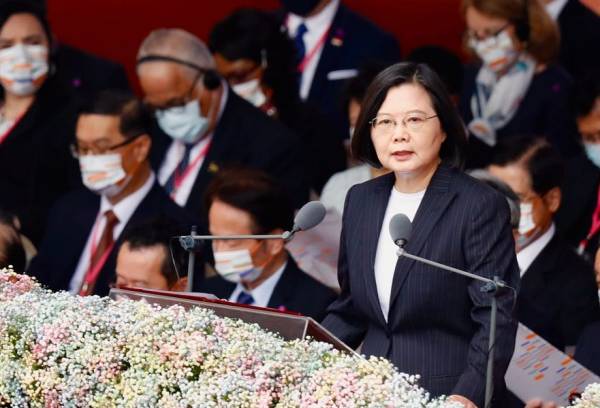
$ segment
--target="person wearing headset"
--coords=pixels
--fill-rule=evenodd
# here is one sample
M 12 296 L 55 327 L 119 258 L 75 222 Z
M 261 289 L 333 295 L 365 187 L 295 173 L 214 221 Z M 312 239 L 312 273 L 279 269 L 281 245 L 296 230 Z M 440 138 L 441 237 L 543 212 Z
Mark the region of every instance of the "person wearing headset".
M 152 153 L 152 162 L 158 173 L 159 181 L 177 204 L 196 214 L 201 213 L 203 192 L 213 175 L 228 166 L 244 166 L 265 171 L 275 177 L 286 187 L 295 207 L 299 208 L 309 197 L 300 140 L 286 128 L 234 93 L 215 71 L 215 62 L 208 48 L 199 38 L 181 29 L 159 29 L 150 33 L 140 46 L 137 58 L 137 72 L 146 102 L 154 112 L 159 127 L 153 130 L 154 149 Z
M 469 48 L 481 61 L 480 65 L 466 70 L 460 106 L 461 113 L 469 132 L 467 166 L 471 168 L 485 167 L 493 156 L 494 147 L 499 140 L 519 134 L 543 135 L 564 157 L 572 156 L 580 150 L 576 142 L 576 125 L 568 107 L 571 85 L 571 79 L 563 68 L 554 64 L 559 48 L 559 33 L 557 27 L 537 0 L 462 0 L 462 10 L 467 26 L 465 40 Z

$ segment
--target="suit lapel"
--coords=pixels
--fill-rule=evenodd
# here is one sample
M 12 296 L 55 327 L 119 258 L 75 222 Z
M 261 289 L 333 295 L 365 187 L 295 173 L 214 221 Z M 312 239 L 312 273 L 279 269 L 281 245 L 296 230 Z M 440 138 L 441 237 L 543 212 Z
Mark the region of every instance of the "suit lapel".
M 452 176 L 450 168 L 442 164 L 435 173 L 427 189 L 413 221 L 412 234 L 411 238 L 406 246 L 407 252 L 414 255 L 419 255 L 422 248 L 429 237 L 433 229 L 455 196 L 454 192 L 448 191 Z M 394 274 L 390 302 L 390 315 L 394 309 L 394 303 L 397 299 L 399 293 L 415 261 L 402 257 L 397 262 Z M 388 321 L 393 320 L 388 317 Z
M 281 306 L 288 308 L 289 306 L 289 300 L 294 290 L 297 289 L 294 278 L 296 265 L 289 255 L 287 264 L 279 280 L 275 286 L 268 302 L 267 307 L 274 308 L 278 308 Z
M 364 275 L 368 298 L 379 321 L 384 327 L 386 323 L 381 308 L 376 284 L 374 268 L 375 260 L 379 237 L 382 227 L 383 220 L 395 178 L 393 172 L 380 178 L 374 188 L 372 195 L 364 197 L 366 201 L 366 209 L 365 214 L 372 214 L 373 218 L 368 217 L 362 219 L 366 233 L 365 240 L 365 244 L 361 245 L 361 249 L 367 253 L 362 257 L 364 264 L 362 270 L 367 271 Z
M 235 134 L 232 130 L 237 122 L 233 114 L 235 109 L 233 105 L 236 97 L 228 87 L 223 91 L 228 92 L 227 99 L 223 112 L 214 131 L 210 148 L 203 162 L 193 186 L 187 202 L 185 208 L 193 214 L 199 213 L 203 206 L 202 199 L 205 189 L 215 173 L 219 170 L 219 166 L 222 165 L 221 160 L 228 155 L 225 154 L 229 146 L 229 141 L 230 135 Z
M 546 283 L 548 279 L 547 275 L 552 273 L 556 269 L 558 260 L 557 257 L 560 251 L 556 234 L 531 264 L 523 276 L 522 275 L 519 297 L 534 299 L 538 293 L 546 290 Z

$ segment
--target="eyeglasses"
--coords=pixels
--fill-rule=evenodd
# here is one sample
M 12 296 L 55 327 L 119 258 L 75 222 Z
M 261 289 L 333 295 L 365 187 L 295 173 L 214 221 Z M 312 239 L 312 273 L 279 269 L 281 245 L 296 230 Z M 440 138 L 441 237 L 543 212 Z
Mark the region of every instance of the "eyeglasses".
M 398 125 L 397 120 L 391 114 L 382 114 L 377 116 L 369 122 L 371 124 L 373 131 L 376 136 L 388 136 L 394 133 Z M 419 132 L 423 127 L 427 120 L 437 117 L 438 115 L 427 116 L 425 113 L 413 112 L 407 114 L 402 118 L 401 122 L 405 129 L 411 132 Z
M 510 21 L 495 31 L 491 31 L 487 30 L 483 36 L 479 36 L 475 31 L 470 30 L 466 31 L 465 35 L 469 45 L 473 46 L 475 42 L 480 41 L 489 41 L 490 45 L 495 45 L 498 40 L 498 36 L 511 25 Z
M 77 142 L 72 143 L 70 146 L 72 156 L 76 159 L 86 155 L 103 155 L 120 148 L 130 144 L 143 134 L 139 134 L 119 143 L 111 146 L 105 147 L 91 146 L 93 147 L 85 147 L 79 146 Z

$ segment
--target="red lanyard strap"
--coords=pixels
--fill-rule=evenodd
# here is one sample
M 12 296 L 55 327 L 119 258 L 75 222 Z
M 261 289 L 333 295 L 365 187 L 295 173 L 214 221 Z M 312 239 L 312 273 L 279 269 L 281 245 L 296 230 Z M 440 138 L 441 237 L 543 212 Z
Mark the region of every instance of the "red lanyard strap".
M 208 141 L 206 145 L 199 153 L 194 159 L 185 169 L 180 175 L 178 167 L 175 171 L 174 183 L 173 192 L 177 191 L 191 172 L 206 155 L 211 145 L 212 141 Z
M 315 45 L 304 57 L 297 67 L 297 72 L 304 72 L 307 66 L 315 56 L 324 44 L 331 29 L 331 24 L 319 39 Z
M 597 196 L 597 204 L 592 216 L 592 220 L 591 224 L 590 229 L 585 239 L 583 239 L 580 243 L 578 250 L 581 254 L 585 250 L 588 244 L 590 239 L 600 231 L 600 184 L 599 186 Z

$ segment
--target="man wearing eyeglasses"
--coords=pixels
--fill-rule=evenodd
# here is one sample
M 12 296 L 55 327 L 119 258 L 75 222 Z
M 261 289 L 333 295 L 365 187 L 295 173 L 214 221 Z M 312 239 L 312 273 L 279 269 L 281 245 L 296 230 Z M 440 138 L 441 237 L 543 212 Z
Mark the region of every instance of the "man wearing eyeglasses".
M 202 196 L 208 183 L 217 172 L 230 165 L 241 166 L 263 170 L 275 177 L 286 186 L 297 209 L 308 199 L 308 188 L 305 175 L 304 158 L 299 139 L 285 127 L 236 95 L 216 73 L 214 59 L 205 44 L 192 34 L 180 29 L 161 29 L 151 32 L 141 45 L 137 57 L 137 72 L 146 103 L 153 109 L 158 125 L 152 134 L 154 145 L 152 160 L 160 183 L 176 203 L 194 213 L 199 213 L 202 207 Z
M 154 217 L 165 216 L 188 228 L 194 220 L 182 209 L 173 203 L 157 182 L 148 160 L 151 144 L 148 129 L 151 119 L 144 106 L 131 96 L 113 91 L 104 91 L 93 102 L 81 109 L 76 128 L 76 141 L 72 148 L 73 155 L 78 159 L 83 183 L 87 189 L 70 193 L 59 200 L 50 212 L 46 233 L 37 257 L 33 261 L 28 273 L 37 277 L 41 283 L 54 290 L 69 290 L 72 294 L 88 295 L 93 294 L 104 295 L 108 293 L 109 283 L 114 280 L 115 261 L 122 231 L 127 227 Z

